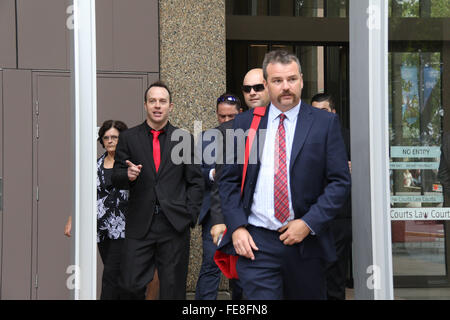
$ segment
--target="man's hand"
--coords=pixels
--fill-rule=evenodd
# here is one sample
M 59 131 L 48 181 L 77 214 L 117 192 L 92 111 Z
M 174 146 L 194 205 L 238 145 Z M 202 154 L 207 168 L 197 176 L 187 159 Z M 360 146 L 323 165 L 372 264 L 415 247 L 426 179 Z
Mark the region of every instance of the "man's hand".
M 286 225 L 282 227 L 278 230 L 281 234 L 280 236 L 280 240 L 283 241 L 284 245 L 292 245 L 301 242 L 307 236 L 308 236 L 311 231 L 304 221 L 300 219 L 296 219 L 291 221 Z
M 135 181 L 139 175 L 141 171 L 142 167 L 142 165 L 136 165 L 131 162 L 132 161 L 126 160 L 126 164 L 128 165 L 128 171 L 127 169 L 128 179 L 131 181 Z
M 232 237 L 233 245 L 237 254 L 253 260 L 255 259 L 252 249 L 255 250 L 259 250 L 253 240 L 248 230 L 244 227 L 239 227 L 233 232 Z
M 218 240 L 220 235 L 224 233 L 226 229 L 226 225 L 224 224 L 216 224 L 211 227 L 210 233 L 212 237 L 213 241 L 213 242 L 217 247 L 218 243 Z
M 351 161 L 348 161 L 349 171 L 351 175 L 352 171 Z

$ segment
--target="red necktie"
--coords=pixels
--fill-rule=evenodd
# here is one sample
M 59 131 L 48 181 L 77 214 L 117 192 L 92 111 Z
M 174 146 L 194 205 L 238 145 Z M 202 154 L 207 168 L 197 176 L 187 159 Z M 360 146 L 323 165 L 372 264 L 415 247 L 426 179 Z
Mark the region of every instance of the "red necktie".
M 158 138 L 159 136 L 163 131 L 164 130 L 157 131 L 152 129 L 151 132 L 153 136 L 153 157 L 156 171 L 157 173 L 160 165 L 160 143 Z
M 289 202 L 287 178 L 286 151 L 286 143 L 285 130 L 283 122 L 286 117 L 283 113 L 280 116 L 279 124 L 275 140 L 274 186 L 274 201 L 275 217 L 282 223 L 286 221 L 289 216 Z

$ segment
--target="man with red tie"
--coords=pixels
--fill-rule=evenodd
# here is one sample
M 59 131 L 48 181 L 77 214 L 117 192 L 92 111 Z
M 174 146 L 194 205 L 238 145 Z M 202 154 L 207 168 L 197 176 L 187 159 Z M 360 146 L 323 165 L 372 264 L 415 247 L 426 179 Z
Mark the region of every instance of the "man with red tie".
M 303 81 L 300 63 L 296 56 L 285 51 L 278 50 L 267 53 L 263 62 L 264 84 L 268 90 L 271 102 L 261 119 L 253 142 L 242 192 L 241 187 L 244 164 L 238 162 L 245 150 L 235 150 L 244 144 L 239 139 L 243 136 L 236 135 L 234 162 L 225 164 L 219 182 L 219 192 L 222 202 L 222 210 L 228 229 L 219 247 L 219 251 L 238 255 L 236 270 L 245 295 L 249 299 L 326 299 L 325 263 L 336 259 L 333 239 L 327 224 L 332 220 L 346 200 L 350 189 L 350 179 L 345 148 L 341 133 L 338 117 L 334 114 L 320 111 L 301 100 Z M 245 131 L 251 127 L 254 110 L 236 116 L 233 127 L 236 131 Z M 253 154 L 257 159 L 251 159 Z
M 192 136 L 185 131 L 172 126 L 168 120 L 173 105 L 168 87 L 163 82 L 154 82 L 145 92 L 144 105 L 147 115 L 145 122 L 122 133 L 117 146 L 112 181 L 116 187 L 130 190 L 128 215 L 126 217 L 127 226 L 121 268 L 121 287 L 134 299 L 145 299 L 145 285 L 152 280 L 156 268 L 158 271 L 160 286 L 160 299 L 185 299 L 187 274 L 189 257 L 190 227 L 195 226 L 202 202 L 204 185 L 200 167 L 194 159 L 194 149 Z M 180 137 L 185 146 L 181 152 L 172 152 L 179 142 Z

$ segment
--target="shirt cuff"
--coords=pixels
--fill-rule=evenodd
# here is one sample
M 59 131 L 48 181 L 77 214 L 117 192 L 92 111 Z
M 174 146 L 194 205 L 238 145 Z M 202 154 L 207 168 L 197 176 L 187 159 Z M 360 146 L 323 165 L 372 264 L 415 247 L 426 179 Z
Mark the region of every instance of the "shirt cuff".
M 211 169 L 209 172 L 209 178 L 211 182 L 214 182 L 213 170 L 214 170 L 216 169 Z
M 311 234 L 311 235 L 315 235 L 315 233 L 307 223 L 303 220 L 303 221 L 307 226 L 310 230 Z

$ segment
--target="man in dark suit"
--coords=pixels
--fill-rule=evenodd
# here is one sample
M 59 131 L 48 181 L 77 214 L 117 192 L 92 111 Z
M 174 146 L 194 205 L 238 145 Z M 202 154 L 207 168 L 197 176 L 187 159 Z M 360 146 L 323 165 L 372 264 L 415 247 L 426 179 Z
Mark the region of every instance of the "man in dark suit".
M 145 299 L 145 285 L 152 280 L 155 268 L 158 270 L 160 285 L 160 299 L 186 299 L 186 283 L 189 257 L 190 227 L 195 226 L 202 201 L 204 185 L 199 164 L 195 166 L 193 140 L 190 134 L 171 125 L 168 120 L 170 112 L 173 108 L 170 91 L 163 82 L 155 82 L 146 90 L 144 99 L 147 118 L 144 123 L 122 133 L 117 146 L 112 180 L 114 185 L 122 189 L 130 189 L 128 213 L 126 217 L 127 227 L 123 253 L 121 285 L 134 299 Z
M 330 223 L 330 227 L 334 238 L 337 256 L 337 261 L 328 264 L 326 268 L 327 280 L 327 296 L 328 300 L 345 300 L 345 291 L 347 279 L 347 275 L 351 259 L 352 227 L 352 223 L 351 200 L 349 196 L 345 204 L 335 218 Z M 334 101 L 331 95 L 324 93 L 320 93 L 313 96 L 311 100 L 311 105 L 316 108 L 329 112 L 336 113 Z M 342 135 L 346 149 L 348 159 L 350 159 L 350 131 L 342 126 Z M 351 161 L 349 161 L 349 169 L 351 173 Z
M 203 247 L 202 262 L 197 283 L 195 296 L 196 300 L 215 300 L 217 296 L 221 273 L 213 259 L 216 248 L 216 244 L 214 244 L 210 231 L 213 226 L 217 233 L 223 232 L 225 228 L 225 224 L 216 224 L 210 216 L 211 198 L 210 192 L 215 180 L 216 172 L 215 151 L 219 145 L 215 139 L 220 138 L 217 129 L 212 129 L 202 133 L 202 154 L 210 146 L 211 154 L 204 154 L 202 162 L 202 172 L 204 179 L 206 188 L 200 213 L 198 224 L 202 226 L 202 243 Z M 240 112 L 241 106 L 239 98 L 232 94 L 224 93 L 217 99 L 216 106 L 216 111 L 218 123 L 230 122 Z
M 253 145 L 256 152 L 251 152 L 243 191 L 241 196 L 243 164 L 237 162 L 244 150 L 235 150 L 234 164 L 225 164 L 219 182 L 219 191 L 222 201 L 222 211 L 228 228 L 219 250 L 240 255 L 235 267 L 247 299 L 326 299 L 325 261 L 335 261 L 336 255 L 333 240 L 328 224 L 344 204 L 350 189 L 350 178 L 345 148 L 340 131 L 339 119 L 336 115 L 318 110 L 300 100 L 303 83 L 300 64 L 297 56 L 278 50 L 267 53 L 263 65 L 265 85 L 268 89 L 271 102 L 260 122 Z M 254 114 L 250 111 L 237 116 L 234 121 L 233 129 L 249 130 Z M 240 137 L 237 133 L 234 146 L 242 145 L 236 141 Z

